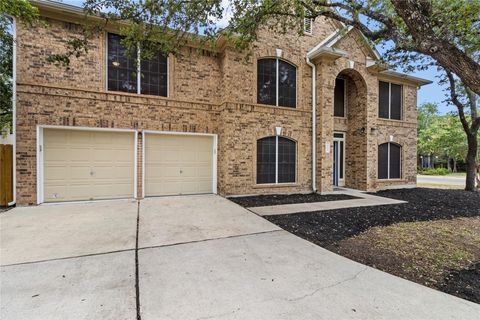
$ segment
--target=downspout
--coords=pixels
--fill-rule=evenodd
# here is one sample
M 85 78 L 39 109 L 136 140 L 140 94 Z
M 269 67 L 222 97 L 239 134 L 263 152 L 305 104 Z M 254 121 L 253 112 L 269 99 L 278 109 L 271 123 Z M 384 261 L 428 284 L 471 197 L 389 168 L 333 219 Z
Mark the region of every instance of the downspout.
M 306 62 L 312 69 L 312 191 L 315 192 L 317 191 L 316 184 L 316 65 L 310 61 L 310 56 L 313 50 L 308 52 L 306 56 Z
M 12 119 L 13 141 L 13 153 L 12 151 L 13 163 L 12 178 L 13 198 L 12 202 L 8 203 L 8 207 L 16 204 L 16 99 L 16 63 L 17 59 L 16 54 L 16 45 L 17 37 L 16 39 L 17 34 L 16 21 L 15 17 L 12 16 L 13 42 L 13 48 L 12 52 L 13 56 L 12 63 Z

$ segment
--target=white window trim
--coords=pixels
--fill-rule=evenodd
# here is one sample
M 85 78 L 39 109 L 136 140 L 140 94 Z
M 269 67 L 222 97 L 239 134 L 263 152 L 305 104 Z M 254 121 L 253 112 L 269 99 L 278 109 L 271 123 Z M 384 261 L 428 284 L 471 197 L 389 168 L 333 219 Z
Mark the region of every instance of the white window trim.
M 257 181 L 257 177 L 255 177 L 255 184 L 258 185 L 262 186 L 267 185 L 275 185 L 292 184 L 297 183 L 297 166 L 298 162 L 297 153 L 297 141 L 290 139 L 286 137 L 280 136 L 276 135 L 278 136 L 275 136 L 275 182 L 259 183 Z M 278 182 L 278 168 L 279 160 L 278 162 L 279 150 L 279 137 L 289 140 L 295 143 L 295 177 L 293 182 Z M 256 159 L 256 168 L 258 165 L 258 156 Z M 269 137 L 265 137 L 257 140 L 258 143 L 258 141 Z M 255 176 L 257 171 L 258 170 L 255 170 Z
M 136 93 L 117 91 L 109 90 L 108 85 L 108 36 L 109 32 L 104 32 L 105 44 L 106 51 L 105 58 L 105 90 L 108 92 L 123 93 L 127 93 L 134 94 Z M 137 62 L 138 60 L 137 69 L 137 90 L 136 94 L 142 95 L 141 92 L 141 58 L 140 60 L 141 55 L 140 46 L 137 49 Z M 166 56 L 167 70 L 167 95 L 163 96 L 151 95 L 157 97 L 170 98 L 170 56 Z M 114 32 L 110 34 L 115 34 Z

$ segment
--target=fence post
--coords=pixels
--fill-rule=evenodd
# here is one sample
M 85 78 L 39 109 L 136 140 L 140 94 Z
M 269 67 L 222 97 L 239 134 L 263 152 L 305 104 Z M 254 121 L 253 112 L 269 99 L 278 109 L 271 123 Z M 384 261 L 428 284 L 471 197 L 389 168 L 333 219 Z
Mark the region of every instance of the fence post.
M 0 206 L 7 206 L 13 199 L 13 145 L 0 145 Z

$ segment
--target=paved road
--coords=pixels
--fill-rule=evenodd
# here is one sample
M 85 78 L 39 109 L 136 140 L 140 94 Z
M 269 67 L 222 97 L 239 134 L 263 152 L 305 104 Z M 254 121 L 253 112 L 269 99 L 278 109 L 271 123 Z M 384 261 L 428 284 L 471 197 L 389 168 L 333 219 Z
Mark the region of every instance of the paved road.
M 219 196 L 200 196 L 156 198 L 139 201 L 115 201 L 84 204 L 45 205 L 31 208 L 17 208 L 0 215 L 1 298 L 0 319 L 59 320 L 100 319 L 131 320 L 177 319 L 186 320 L 210 319 L 216 320 L 253 319 L 271 320 L 372 319 L 459 319 L 463 320 L 478 319 L 480 305 L 475 304 L 391 275 L 344 258 L 282 230 L 264 219 Z
M 417 183 L 437 184 L 448 185 L 457 185 L 464 186 L 465 184 L 465 177 L 440 176 L 439 176 L 417 175 Z

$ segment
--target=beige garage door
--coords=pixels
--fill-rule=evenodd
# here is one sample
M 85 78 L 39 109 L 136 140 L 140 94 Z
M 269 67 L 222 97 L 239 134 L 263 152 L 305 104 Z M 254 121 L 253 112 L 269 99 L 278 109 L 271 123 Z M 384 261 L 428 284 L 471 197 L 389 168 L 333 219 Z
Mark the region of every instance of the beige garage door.
M 187 194 L 212 193 L 213 173 L 213 137 L 207 136 L 146 134 L 145 139 L 145 196 L 153 196 Z
M 44 202 L 124 198 L 133 197 L 134 187 L 134 133 L 127 132 L 88 131 L 56 129 L 44 129 L 43 139 L 44 151 Z

